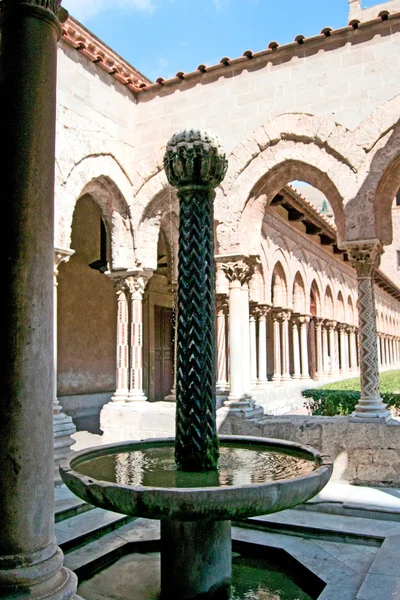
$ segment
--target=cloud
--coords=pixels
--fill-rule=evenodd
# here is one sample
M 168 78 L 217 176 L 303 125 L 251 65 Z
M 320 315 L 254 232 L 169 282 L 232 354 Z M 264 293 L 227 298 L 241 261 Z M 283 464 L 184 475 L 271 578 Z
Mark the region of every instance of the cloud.
M 212 0 L 215 7 L 218 11 L 222 10 L 227 6 L 228 2 L 228 0 Z
M 111 4 L 109 0 L 64 0 L 63 4 L 64 8 L 68 10 L 73 17 L 83 22 L 111 8 Z M 154 11 L 155 7 L 151 0 L 115 0 L 112 4 L 113 11 L 117 7 L 121 9 L 130 10 L 135 10 L 143 12 L 151 13 Z

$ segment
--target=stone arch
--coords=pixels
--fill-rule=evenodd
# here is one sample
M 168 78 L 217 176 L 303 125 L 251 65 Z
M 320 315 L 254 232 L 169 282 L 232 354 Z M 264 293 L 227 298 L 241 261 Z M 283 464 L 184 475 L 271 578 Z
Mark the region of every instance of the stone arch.
M 305 114 L 284 114 L 277 117 L 251 134 L 233 150 L 229 158 L 229 166 L 227 175 L 220 192 L 229 200 L 231 215 L 231 229 L 236 232 L 236 238 L 232 245 L 232 240 L 224 240 L 227 249 L 250 248 L 252 241 L 247 234 L 259 230 L 266 207 L 271 200 L 286 184 L 295 179 L 300 179 L 321 190 L 328 199 L 334 211 L 339 239 L 344 239 L 343 198 L 352 197 L 357 188 L 355 174 L 365 157 L 365 151 L 355 143 L 352 132 L 328 119 Z
M 353 301 L 351 295 L 348 295 L 347 301 L 346 314 L 346 322 L 352 325 L 356 324 L 355 323 L 355 314 Z
M 346 322 L 345 308 L 343 296 L 342 292 L 339 290 L 337 297 L 336 308 L 337 320 L 342 323 Z
M 311 284 L 310 289 L 310 313 L 314 316 L 321 316 L 323 311 L 321 305 L 321 296 L 320 287 L 317 282 L 315 278 L 314 278 Z
M 271 278 L 271 302 L 274 307 L 288 307 L 288 290 L 286 273 L 285 272 L 280 261 L 277 261 L 274 267 Z
M 326 318 L 333 319 L 335 314 L 335 308 L 331 285 L 330 287 L 329 283 L 326 287 L 324 297 L 324 312 L 326 316 Z
M 56 201 L 55 205 L 56 217 L 55 246 L 66 249 L 70 248 L 73 215 L 77 200 L 88 193 L 100 208 L 111 241 L 111 269 L 124 269 L 131 268 L 135 265 L 133 231 L 129 201 L 131 194 L 131 182 L 122 168 L 112 155 L 102 155 L 100 156 L 89 156 L 80 161 L 71 171 L 63 183 L 56 185 Z
M 298 313 L 303 314 L 307 311 L 306 305 L 306 301 L 305 286 L 303 278 L 300 272 L 301 271 L 297 271 L 293 280 L 292 299 L 292 306 L 294 311 Z

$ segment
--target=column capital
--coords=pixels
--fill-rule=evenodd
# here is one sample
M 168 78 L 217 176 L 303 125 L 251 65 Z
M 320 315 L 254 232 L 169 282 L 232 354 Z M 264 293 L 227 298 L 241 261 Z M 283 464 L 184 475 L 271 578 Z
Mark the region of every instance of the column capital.
M 267 315 L 271 310 L 271 305 L 265 304 L 256 304 L 253 308 L 255 315 L 256 316 L 260 319 L 265 319 Z
M 337 327 L 340 332 L 344 332 L 347 328 L 348 327 L 347 324 L 343 323 L 339 323 L 338 322 Z
M 276 309 L 276 313 L 275 310 L 272 314 L 272 318 L 274 319 L 274 314 L 276 319 L 277 319 L 282 323 L 290 321 L 292 315 L 292 311 L 290 310 Z
M 346 249 L 350 261 L 357 273 L 358 278 L 370 278 L 374 275 L 375 268 L 379 267 L 381 256 L 384 250 L 381 242 L 377 239 L 370 240 L 359 240 L 351 242 L 345 242 L 342 244 L 344 249 Z
M 9 8 L 13 8 L 19 5 L 24 4 L 28 4 L 34 7 L 38 7 L 51 13 L 55 16 L 57 16 L 61 8 L 61 0 L 0 0 L 0 10 Z M 63 8 L 63 13 L 60 15 L 61 21 L 64 21 L 64 12 L 68 13 Z
M 326 326 L 330 331 L 335 329 L 337 325 L 337 321 L 333 320 L 326 320 L 325 323 Z
M 226 311 L 228 307 L 228 295 L 223 293 L 217 293 L 215 297 L 216 306 L 216 310 L 219 312 L 221 311 L 226 312 Z
M 354 325 L 350 325 L 346 324 L 346 329 L 347 333 L 351 334 L 354 333 L 355 333 L 356 327 Z
M 218 268 L 222 270 L 229 282 L 239 281 L 241 285 L 248 283 L 253 275 L 256 269 L 261 263 L 259 256 L 255 255 L 225 254 L 227 255 L 216 255 L 215 260 Z
M 57 278 L 59 273 L 58 269 L 60 265 L 64 262 L 68 262 L 70 258 L 75 252 L 75 250 L 69 249 L 64 249 L 54 248 L 54 274 L 55 278 Z
M 316 317 L 313 317 L 315 324 L 315 326 L 318 330 L 318 328 L 322 328 L 322 327 L 324 324 L 324 318 L 314 316 Z
M 299 314 L 298 319 L 301 325 L 302 324 L 306 324 L 310 322 L 311 318 L 311 316 L 309 315 L 300 315 Z

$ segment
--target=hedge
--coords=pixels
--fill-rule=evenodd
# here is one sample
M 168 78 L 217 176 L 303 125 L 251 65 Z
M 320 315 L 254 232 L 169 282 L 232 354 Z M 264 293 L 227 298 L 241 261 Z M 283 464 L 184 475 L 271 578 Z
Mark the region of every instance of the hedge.
M 316 388 L 314 389 L 307 389 L 302 391 L 302 396 L 308 399 L 303 405 L 310 411 L 312 415 L 330 416 L 343 415 L 348 415 L 353 412 L 360 398 L 360 391 L 338 390 L 329 390 Z M 395 415 L 400 414 L 400 393 L 381 393 L 382 399 L 387 406 L 392 409 Z

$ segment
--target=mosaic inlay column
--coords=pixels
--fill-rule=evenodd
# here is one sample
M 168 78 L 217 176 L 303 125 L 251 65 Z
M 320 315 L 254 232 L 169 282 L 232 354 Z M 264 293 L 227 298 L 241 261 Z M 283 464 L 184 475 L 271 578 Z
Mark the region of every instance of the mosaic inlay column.
M 147 399 L 143 390 L 143 295 L 147 281 L 142 275 L 128 277 L 126 281 L 130 294 L 131 305 L 130 326 L 130 359 L 129 388 L 128 401 L 144 401 Z
M 292 328 L 293 357 L 293 367 L 294 365 L 293 379 L 300 379 L 301 375 L 300 358 L 300 342 L 298 324 L 297 317 L 293 317 L 291 322 Z
M 128 289 L 127 284 L 125 279 L 115 279 L 115 283 L 117 298 L 117 329 L 116 352 L 116 390 L 112 398 L 113 401 L 127 401 L 129 392 L 129 342 L 128 338 L 129 324 L 129 312 L 127 295 Z
M 226 391 L 228 383 L 227 382 L 227 367 L 226 344 L 226 328 L 227 308 L 228 306 L 226 294 L 218 294 L 216 298 L 216 321 L 217 353 L 217 377 L 216 386 L 217 392 L 222 393 Z
M 324 354 L 323 353 L 322 330 L 323 324 L 323 319 L 319 318 L 315 318 L 314 321 L 315 321 L 316 351 L 316 379 L 322 379 L 323 375 L 324 368 L 323 363 Z
M 267 367 L 267 315 L 271 307 L 264 305 L 258 305 L 257 309 L 258 313 L 259 334 L 258 341 L 258 387 L 262 389 L 268 386 Z
M 308 350 L 308 325 L 310 321 L 310 317 L 306 315 L 299 316 L 300 329 L 301 347 L 301 379 L 309 379 L 310 377 L 309 371 Z
M 381 244 L 378 240 L 347 243 L 346 248 L 348 252 L 349 258 L 357 273 L 358 293 L 359 337 L 360 375 L 361 392 L 360 401 L 352 416 L 358 419 L 373 418 L 381 418 L 386 419 L 390 418 L 390 414 L 380 396 L 379 373 L 377 347 L 376 319 L 374 289 L 374 272 L 380 261 L 380 257 L 383 251 Z

